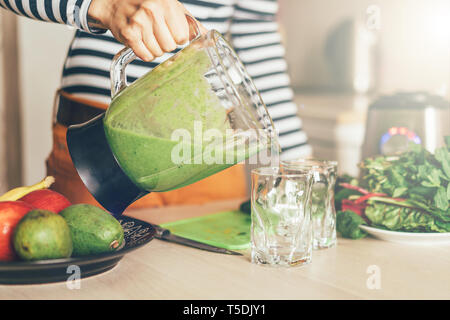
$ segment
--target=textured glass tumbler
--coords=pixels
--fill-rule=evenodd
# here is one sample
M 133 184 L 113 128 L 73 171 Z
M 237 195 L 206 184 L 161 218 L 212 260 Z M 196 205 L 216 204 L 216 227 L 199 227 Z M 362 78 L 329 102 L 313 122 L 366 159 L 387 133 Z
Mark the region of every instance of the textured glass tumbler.
M 284 174 L 279 167 L 264 167 L 252 170 L 251 214 L 252 218 L 251 234 L 252 238 L 252 263 L 274 266 L 296 266 L 311 263 L 312 247 L 311 198 L 312 177 L 311 173 L 291 174 Z
M 327 161 L 307 159 L 301 160 L 282 161 L 281 166 L 286 173 L 293 174 L 306 171 L 313 173 L 312 200 L 312 210 L 313 236 L 313 248 L 316 249 L 330 248 L 336 245 L 336 212 L 334 202 L 334 191 L 337 174 L 337 162 L 333 161 Z

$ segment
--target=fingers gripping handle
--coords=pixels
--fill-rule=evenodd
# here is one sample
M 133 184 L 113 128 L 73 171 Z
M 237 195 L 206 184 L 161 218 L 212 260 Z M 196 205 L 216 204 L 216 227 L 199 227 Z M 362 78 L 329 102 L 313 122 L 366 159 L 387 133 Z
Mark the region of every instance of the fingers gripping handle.
M 127 65 L 131 62 L 136 59 L 136 55 L 134 53 L 131 48 L 125 48 L 118 53 L 117 53 L 113 59 L 110 72 L 111 78 L 111 97 L 113 98 L 123 89 L 127 86 L 126 74 L 125 69 Z
M 111 81 L 111 97 L 113 98 L 122 90 L 128 86 L 126 78 L 126 66 L 131 62 L 137 58 L 132 49 L 127 47 L 123 49 L 118 53 L 114 57 L 112 62 L 110 71 Z M 194 29 L 195 33 L 195 37 L 192 41 L 196 40 L 201 36 L 201 32 L 197 22 L 192 16 L 186 14 L 186 17 L 189 23 Z

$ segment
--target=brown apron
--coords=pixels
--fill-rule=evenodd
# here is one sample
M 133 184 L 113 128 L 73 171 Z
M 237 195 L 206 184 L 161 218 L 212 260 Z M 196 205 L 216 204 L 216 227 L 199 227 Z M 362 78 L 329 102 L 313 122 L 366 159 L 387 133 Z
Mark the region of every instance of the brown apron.
M 247 195 L 246 186 L 245 170 L 243 165 L 236 165 L 232 167 L 193 184 L 176 190 L 159 193 L 151 193 L 135 202 L 130 208 L 156 207 L 185 204 L 200 204 L 211 201 L 245 197 Z M 100 206 L 84 186 L 73 165 L 69 154 L 66 142 L 67 120 L 64 125 L 58 118 L 63 118 L 72 117 L 69 113 L 59 117 L 59 113 L 62 109 L 63 105 L 59 102 L 59 109 L 53 125 L 53 148 L 46 162 L 47 168 L 47 174 L 55 177 L 55 182 L 52 187 L 52 189 L 64 195 L 73 203 L 87 203 Z M 89 106 L 96 109 L 100 112 L 106 109 L 107 105 L 78 98 L 66 93 L 60 91 L 58 93 L 60 102 L 62 96 L 66 102 L 69 100 L 72 107 L 78 104 L 85 106 Z M 79 118 L 79 114 L 74 116 Z M 86 121 L 90 119 L 82 119 Z

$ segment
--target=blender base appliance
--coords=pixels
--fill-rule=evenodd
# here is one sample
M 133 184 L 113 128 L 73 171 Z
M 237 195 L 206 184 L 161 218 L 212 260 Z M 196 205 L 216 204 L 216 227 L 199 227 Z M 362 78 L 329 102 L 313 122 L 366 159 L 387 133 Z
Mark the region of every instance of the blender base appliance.
M 403 151 L 407 149 L 409 144 L 413 143 L 421 145 L 432 153 L 437 148 L 444 145 L 444 137 L 450 134 L 450 102 L 441 97 L 422 92 L 416 93 L 398 93 L 394 95 L 381 97 L 372 104 L 369 108 L 367 118 L 365 138 L 362 155 L 364 159 L 368 157 L 379 155 L 388 155 Z

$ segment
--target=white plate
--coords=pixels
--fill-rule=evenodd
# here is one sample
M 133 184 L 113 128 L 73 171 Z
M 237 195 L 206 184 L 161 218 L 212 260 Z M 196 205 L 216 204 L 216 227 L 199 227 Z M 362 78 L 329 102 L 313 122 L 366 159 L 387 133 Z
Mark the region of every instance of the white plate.
M 416 233 L 406 232 L 390 231 L 372 227 L 361 225 L 360 228 L 365 231 L 369 234 L 379 239 L 392 242 L 409 244 L 432 245 L 450 245 L 450 233 Z

